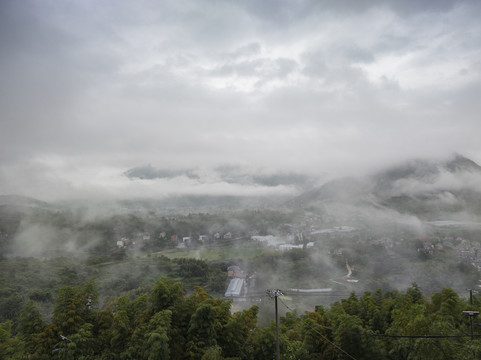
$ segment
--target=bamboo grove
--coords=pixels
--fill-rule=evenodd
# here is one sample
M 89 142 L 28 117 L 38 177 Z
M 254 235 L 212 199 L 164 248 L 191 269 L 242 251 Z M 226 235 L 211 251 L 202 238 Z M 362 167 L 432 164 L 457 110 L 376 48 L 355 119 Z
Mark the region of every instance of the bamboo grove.
M 7 321 L 0 324 L 0 359 L 63 359 L 67 348 L 68 358 L 81 360 L 94 359 L 149 359 L 195 360 L 220 359 L 274 359 L 276 342 L 275 321 L 262 327 L 258 320 L 259 306 L 255 305 L 238 312 L 232 312 L 232 302 L 211 296 L 199 286 L 186 296 L 181 283 L 162 277 L 156 281 L 151 291 L 112 297 L 99 304 L 99 295 L 95 281 L 91 279 L 80 286 L 64 286 L 57 293 L 51 319 L 44 318 L 35 301 L 29 300 L 23 308 L 17 322 Z M 405 291 L 366 292 L 362 295 L 353 294 L 328 306 L 316 306 L 314 311 L 299 313 L 281 299 L 287 310 L 280 319 L 280 345 L 281 359 L 454 359 L 470 359 L 481 354 L 481 344 L 475 328 L 473 339 L 469 336 L 470 320 L 462 311 L 480 309 L 481 303 L 475 296 L 471 303 L 449 288 L 427 297 L 417 285 L 413 285 Z M 62 340 L 61 336 L 68 338 L 67 342 Z

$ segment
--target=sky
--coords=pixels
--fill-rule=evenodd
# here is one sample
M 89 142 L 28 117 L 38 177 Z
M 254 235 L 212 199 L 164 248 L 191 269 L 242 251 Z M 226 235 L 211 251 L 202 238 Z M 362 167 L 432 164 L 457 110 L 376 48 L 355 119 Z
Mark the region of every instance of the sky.
M 180 0 L 1 0 L 0 9 L 0 193 L 30 196 L 41 199 L 157 197 L 172 194 L 291 194 L 310 183 L 303 175 L 321 182 L 334 177 L 364 174 L 412 158 L 446 157 L 457 152 L 481 164 L 481 3 L 477 0 L 458 1 L 304 0 Z M 128 176 L 130 169 L 148 169 L 153 176 L 146 178 Z M 262 182 L 252 174 L 264 176 Z

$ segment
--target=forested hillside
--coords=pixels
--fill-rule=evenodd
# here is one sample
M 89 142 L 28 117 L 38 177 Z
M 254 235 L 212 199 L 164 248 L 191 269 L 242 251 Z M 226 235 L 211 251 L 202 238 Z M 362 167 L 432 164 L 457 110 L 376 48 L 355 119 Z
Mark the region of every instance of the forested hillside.
M 29 300 L 22 309 L 17 324 L 9 321 L 0 324 L 0 355 L 2 359 L 64 359 L 66 350 L 70 359 L 274 359 L 276 346 L 275 321 L 266 326 L 260 326 L 257 319 L 259 309 L 256 304 L 245 310 L 231 313 L 232 302 L 212 297 L 199 286 L 186 297 L 181 283 L 160 277 L 150 291 L 141 291 L 111 298 L 99 306 L 99 294 L 95 281 L 91 280 L 80 286 L 64 286 L 57 292 L 52 319 L 44 319 L 36 301 Z M 299 313 L 292 309 L 279 297 L 280 306 L 288 310 L 280 319 L 280 359 L 470 359 L 481 354 L 481 342 L 477 334 L 470 339 L 469 317 L 463 315 L 464 310 L 480 310 L 481 302 L 475 296 L 471 305 L 449 288 L 428 297 L 424 296 L 417 284 L 404 291 L 380 291 L 355 294 L 327 306 L 317 306 L 314 311 Z

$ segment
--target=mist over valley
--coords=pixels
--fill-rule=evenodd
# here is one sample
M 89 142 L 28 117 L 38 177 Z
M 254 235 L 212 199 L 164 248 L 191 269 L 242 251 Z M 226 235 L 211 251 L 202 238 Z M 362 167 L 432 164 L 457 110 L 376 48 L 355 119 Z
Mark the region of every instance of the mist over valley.
M 154 261 L 159 258 L 193 258 L 226 267 L 240 265 L 246 273 L 257 274 L 256 293 L 268 287 L 290 288 L 302 285 L 307 288 L 338 288 L 349 292 L 382 289 L 405 289 L 415 282 L 429 293 L 447 287 L 463 288 L 477 286 L 481 261 L 478 254 L 481 225 L 480 189 L 481 167 L 459 154 L 444 160 L 414 160 L 389 167 L 372 175 L 336 179 L 289 196 L 284 194 L 251 196 L 175 195 L 158 198 L 137 198 L 102 201 L 63 201 L 50 203 L 15 195 L 0 197 L 0 249 L 5 263 L 32 258 L 48 263 L 60 257 L 67 257 L 79 267 L 116 257 L 121 262 Z M 278 176 L 274 186 L 304 177 L 296 176 Z M 128 173 L 149 182 L 149 177 L 137 169 Z M 109 264 L 98 269 L 99 274 L 112 274 Z M 142 274 L 154 277 L 162 273 L 157 270 Z M 254 179 L 255 175 L 243 175 L 241 181 Z M 216 289 L 220 296 L 225 290 L 222 286 Z M 156 173 L 151 167 L 147 172 Z
M 478 358 L 481 350 L 477 325 L 481 303 L 481 121 L 481 4 L 475 0 L 413 1 L 328 1 L 322 0 L 274 1 L 167 1 L 1 0 L 0 13 L 0 359 L 204 360 L 313 359 L 426 360 Z

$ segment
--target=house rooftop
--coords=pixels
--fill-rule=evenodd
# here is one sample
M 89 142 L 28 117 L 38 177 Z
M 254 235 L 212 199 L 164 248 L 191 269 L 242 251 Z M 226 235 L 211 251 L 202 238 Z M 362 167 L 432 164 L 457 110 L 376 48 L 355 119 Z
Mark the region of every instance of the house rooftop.
M 239 278 L 235 278 L 230 281 L 230 282 L 228 287 L 225 293 L 225 297 L 230 297 L 241 296 L 242 291 L 244 287 L 244 279 Z

